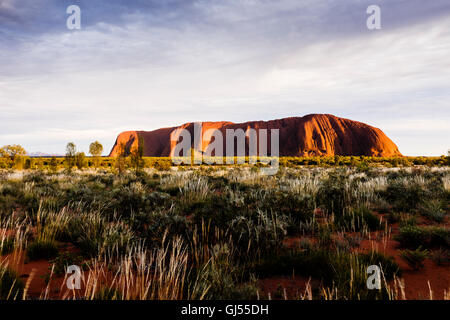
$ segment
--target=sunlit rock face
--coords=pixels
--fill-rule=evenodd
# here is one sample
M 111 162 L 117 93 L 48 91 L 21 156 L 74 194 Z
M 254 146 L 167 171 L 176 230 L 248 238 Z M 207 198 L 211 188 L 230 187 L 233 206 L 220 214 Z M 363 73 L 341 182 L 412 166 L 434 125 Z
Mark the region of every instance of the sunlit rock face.
M 334 155 L 355 156 L 378 156 L 382 157 L 401 156 L 397 146 L 379 129 L 363 123 L 326 114 L 313 114 L 302 117 L 293 117 L 268 121 L 254 121 L 243 123 L 221 122 L 201 122 L 202 134 L 212 128 L 220 131 L 224 138 L 224 155 L 226 148 L 226 129 L 242 130 L 255 129 L 259 139 L 259 129 L 268 129 L 268 150 L 270 154 L 270 129 L 279 129 L 279 156 L 330 156 Z M 168 157 L 177 143 L 172 141 L 170 137 L 172 133 L 180 132 L 180 129 L 187 129 L 194 138 L 194 123 L 187 123 L 178 127 L 164 128 L 152 131 L 129 131 L 120 133 L 109 155 L 116 156 L 121 142 L 125 145 L 126 152 L 130 151 L 140 140 L 144 142 L 144 156 L 154 157 L 163 156 Z M 205 134 L 203 138 L 202 150 L 203 152 L 211 141 Z M 246 141 L 246 154 L 248 154 L 248 141 Z

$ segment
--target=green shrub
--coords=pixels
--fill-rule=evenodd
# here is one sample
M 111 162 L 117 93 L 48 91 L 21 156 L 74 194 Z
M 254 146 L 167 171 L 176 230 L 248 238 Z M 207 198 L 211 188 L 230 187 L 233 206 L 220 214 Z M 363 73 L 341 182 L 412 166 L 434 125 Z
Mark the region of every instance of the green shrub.
M 69 224 L 66 237 L 71 241 L 81 250 L 81 254 L 86 257 L 94 257 L 99 254 L 103 254 L 112 250 L 117 253 L 124 253 L 127 247 L 131 245 L 135 239 L 135 235 L 130 225 L 127 224 L 115 217 L 114 222 L 108 222 L 103 215 L 98 212 L 87 212 L 74 217 Z
M 290 192 L 270 192 L 260 199 L 250 199 L 248 197 L 244 200 L 245 204 L 250 205 L 254 204 L 262 210 L 272 210 L 280 216 L 287 216 L 295 226 L 302 222 L 308 221 L 312 217 L 316 206 L 315 199 L 312 195 L 300 195 Z
M 77 152 L 75 156 L 75 164 L 79 170 L 83 169 L 84 168 L 88 165 L 85 153 L 83 152 Z
M 358 300 L 377 299 L 388 299 L 389 295 L 386 286 L 383 285 L 383 278 L 381 283 L 382 287 L 378 290 L 369 290 L 367 286 L 367 270 L 370 265 L 379 265 L 384 276 L 388 279 L 392 279 L 393 275 L 391 268 L 394 266 L 394 270 L 398 270 L 394 262 L 384 258 L 376 260 L 382 256 L 378 254 L 372 256 L 368 255 L 358 255 L 350 253 L 340 253 L 330 256 L 330 263 L 334 271 L 332 282 L 328 281 L 327 283 L 329 287 L 335 288 L 339 298 L 342 299 Z M 388 266 L 382 265 L 383 262 L 388 263 Z
M 380 265 L 384 275 L 387 281 L 400 273 L 399 267 L 391 257 L 387 257 L 379 253 L 374 252 L 366 254 L 356 254 L 349 252 L 334 252 L 324 249 L 314 249 L 297 252 L 291 251 L 270 259 L 264 260 L 254 266 L 252 270 L 258 276 L 263 278 L 278 275 L 292 275 L 293 273 L 307 277 L 311 277 L 322 280 L 325 286 L 336 288 L 341 298 L 348 299 L 386 299 L 388 295 L 385 286 L 380 290 L 368 290 L 366 285 L 367 277 L 366 269 L 370 265 Z
M 49 163 L 49 168 L 50 172 L 55 173 L 58 171 L 59 167 L 58 162 L 56 158 L 57 157 L 52 157 Z
M 450 263 L 450 251 L 440 248 L 431 252 L 431 259 L 438 265 L 446 265 Z
M 401 276 L 401 271 L 398 265 L 393 257 L 387 256 L 379 252 L 375 251 L 370 252 L 365 254 L 359 254 L 359 260 L 366 265 L 376 265 L 380 266 L 381 264 L 385 276 L 387 280 L 391 280 L 395 276 Z
M 319 190 L 318 195 L 319 204 L 325 207 L 328 213 L 333 213 L 337 216 L 342 216 L 347 203 L 346 200 L 347 196 L 345 192 L 345 178 L 342 174 L 334 173 L 329 175 L 328 179 L 324 180 Z
M 437 247 L 450 248 L 450 229 L 443 227 L 438 227 L 434 226 L 430 227 L 410 226 L 406 226 L 401 228 L 400 227 L 400 232 L 395 238 L 395 240 L 399 241 L 402 246 L 412 248 L 416 248 L 420 246 L 429 248 L 433 247 Z
M 423 205 L 420 208 L 421 213 L 425 216 L 434 221 L 438 222 L 442 222 L 444 219 L 446 213 L 443 209 L 442 203 L 441 200 L 437 199 L 433 199 L 431 200 L 425 201 Z
M 399 242 L 402 246 L 407 247 L 412 247 L 416 248 L 422 245 L 425 245 L 429 238 L 429 234 L 426 229 L 416 226 L 412 226 L 408 225 L 401 228 L 399 233 L 394 239 Z
M 28 245 L 26 252 L 27 257 L 31 261 L 43 259 L 50 260 L 58 255 L 58 250 L 57 246 L 55 242 L 51 240 L 41 240 L 37 239 Z
M 57 257 L 54 259 L 50 260 L 50 263 L 54 265 L 54 267 L 53 272 L 58 275 L 66 273 L 66 270 L 68 266 L 75 265 L 81 265 L 82 261 L 81 257 L 73 253 L 67 252 L 62 252 L 64 253 L 59 253 Z
M 186 217 L 174 214 L 169 214 L 161 212 L 152 212 L 154 213 L 146 214 L 142 213 L 134 215 L 131 222 L 134 230 L 138 232 L 140 236 L 146 239 L 149 245 L 159 245 L 165 236 L 165 241 L 171 241 L 171 238 L 180 237 L 186 241 L 188 240 L 191 233 L 189 225 Z
M 415 270 L 418 270 L 423 268 L 424 266 L 423 261 L 427 258 L 428 254 L 428 250 L 424 249 L 423 250 L 421 246 L 420 247 L 414 250 L 408 250 L 408 249 L 400 251 L 400 256 L 407 262 L 409 266 Z
M 153 165 L 155 169 L 157 169 L 159 171 L 166 171 L 170 170 L 170 169 L 172 165 L 171 160 L 157 160 Z
M 192 204 L 189 209 L 185 208 L 186 212 L 180 212 L 180 214 L 193 214 L 193 223 L 199 227 L 201 227 L 203 223 L 209 224 L 212 229 L 218 228 L 224 230 L 228 229 L 231 222 L 236 216 L 236 212 L 241 212 L 241 208 L 236 204 L 223 197 L 216 195 L 212 195 L 212 196 Z
M 381 229 L 382 225 L 381 226 L 380 220 L 375 214 L 371 213 L 369 209 L 365 207 L 359 207 L 346 212 L 341 216 L 337 217 L 336 224 L 342 228 L 347 231 L 361 231 L 365 226 L 368 230 L 373 231 Z
M 197 270 L 192 274 L 192 278 L 197 280 L 197 286 L 201 288 L 199 291 L 207 292 L 206 299 L 217 300 L 253 300 L 257 298 L 257 289 L 256 282 L 252 276 L 249 283 L 242 284 L 243 277 L 241 271 L 237 265 L 233 263 L 233 254 L 230 246 L 221 244 L 211 248 L 212 256 L 205 266 Z
M 400 215 L 400 222 L 399 224 L 400 228 L 407 227 L 413 227 L 417 225 L 417 220 L 416 216 L 412 216 L 408 214 L 404 214 Z
M 239 216 L 232 220 L 229 227 L 230 232 L 232 236 L 233 242 L 238 251 L 243 257 L 250 258 L 254 258 L 263 256 L 272 255 L 281 248 L 283 240 L 287 233 L 287 228 L 288 224 L 285 217 L 273 213 L 267 213 L 259 210 L 255 216 Z
M 394 208 L 398 211 L 408 211 L 416 209 L 423 199 L 425 195 L 425 191 L 423 190 L 421 186 L 412 183 L 410 184 L 405 184 L 402 180 L 396 179 L 389 184 L 385 192 L 385 196 L 388 201 L 393 204 Z
M 450 248 L 450 229 L 445 227 L 441 227 L 433 226 L 432 227 L 428 227 L 427 230 L 429 234 L 429 240 L 430 246 L 448 248 Z

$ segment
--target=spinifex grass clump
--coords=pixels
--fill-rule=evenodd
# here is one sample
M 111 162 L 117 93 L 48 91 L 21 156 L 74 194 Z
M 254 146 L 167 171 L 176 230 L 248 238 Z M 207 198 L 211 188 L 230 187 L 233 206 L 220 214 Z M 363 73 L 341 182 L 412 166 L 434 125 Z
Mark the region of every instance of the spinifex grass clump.
M 343 172 L 330 173 L 328 178 L 322 181 L 320 189 L 318 193 L 319 203 L 323 205 L 329 214 L 334 214 L 337 216 L 343 216 L 345 207 L 348 203 L 348 195 L 345 186 L 346 182 L 345 175 Z
M 239 250 L 242 255 L 246 255 L 252 258 L 257 258 L 272 255 L 281 247 L 282 241 L 286 235 L 287 231 L 287 226 L 286 217 L 279 216 L 272 212 L 270 213 L 258 211 L 254 217 L 239 216 L 232 220 L 230 226 L 230 233 L 233 240 L 234 244 Z
M 22 299 L 23 295 L 24 285 L 23 283 L 16 273 L 6 265 L 0 263 L 0 300 L 17 300 Z
M 382 225 L 380 219 L 367 208 L 365 207 L 360 207 L 355 209 L 351 209 L 345 212 L 343 215 L 336 218 L 336 224 L 340 227 L 347 231 L 360 231 L 366 228 L 371 231 L 382 229 Z
M 430 254 L 432 260 L 438 265 L 442 266 L 446 265 L 450 263 L 450 250 L 442 249 L 444 248 L 440 248 L 430 253 L 432 254 Z
M 86 257 L 94 257 L 103 254 L 109 250 L 113 249 L 121 253 L 126 252 L 127 248 L 133 244 L 135 236 L 129 224 L 122 222 L 117 216 L 113 221 L 109 222 L 99 211 L 93 211 L 91 212 L 82 212 L 77 215 L 73 215 L 68 224 L 66 237 L 72 241 L 81 251 L 82 255 Z
M 127 253 L 118 257 L 114 255 L 107 255 L 101 260 L 96 259 L 87 264 L 89 275 L 84 284 L 83 295 L 86 299 L 110 299 L 133 300 L 172 300 L 204 297 L 208 288 L 199 289 L 197 282 L 186 283 L 188 276 L 188 254 L 186 248 L 181 240 L 177 239 L 169 243 L 163 242 L 162 246 L 151 250 L 141 245 L 129 247 Z M 72 292 L 66 292 L 63 297 L 70 298 Z
M 425 227 L 412 225 L 408 225 L 400 228 L 400 233 L 394 238 L 404 247 L 413 248 L 417 248 L 420 246 L 427 248 L 439 247 L 446 248 L 450 248 L 450 229 L 443 227 L 437 227 L 433 226 L 429 227 Z
M 409 177 L 398 177 L 391 180 L 390 181 L 386 190 L 384 193 L 385 198 L 392 203 L 395 209 L 399 211 L 407 211 L 416 210 L 421 202 L 425 199 L 426 193 L 426 189 L 424 188 L 425 180 L 421 176 L 417 177 Z
M 8 217 L 10 218 L 2 219 L 0 216 L 0 256 L 5 255 L 11 254 L 15 251 L 21 251 L 24 247 L 28 233 L 28 229 L 23 221 L 12 216 Z
M 75 254 L 70 252 L 60 252 L 57 257 L 49 261 L 53 266 L 52 266 L 54 274 L 60 275 L 66 273 L 67 267 L 73 265 L 81 266 L 83 260 L 81 256 Z
M 58 248 L 55 241 L 41 239 L 37 239 L 28 245 L 26 253 L 29 260 L 31 261 L 43 259 L 50 259 L 56 257 L 58 253 Z
M 432 220 L 437 222 L 441 222 L 444 220 L 446 213 L 443 208 L 442 201 L 439 199 L 430 199 L 432 200 L 425 201 L 423 205 L 420 208 L 421 213 L 425 216 Z
M 153 246 L 160 245 L 164 238 L 171 240 L 177 237 L 181 237 L 184 241 L 188 242 L 188 240 L 191 236 L 192 232 L 191 227 L 186 217 L 170 212 L 164 212 L 154 211 L 156 212 L 144 213 L 140 213 L 133 216 L 130 220 L 130 222 L 133 228 L 141 237 L 145 239 L 148 245 Z
M 415 250 L 410 250 L 408 249 L 401 251 L 400 256 L 406 261 L 410 267 L 416 270 L 422 269 L 424 266 L 423 261 L 427 258 L 429 253 L 427 249 L 422 249 L 422 247 L 420 247 Z
M 393 259 L 376 252 L 372 252 L 367 254 L 358 254 L 346 252 L 332 251 L 319 248 L 313 248 L 302 251 L 289 251 L 279 256 L 275 259 L 267 259 L 256 265 L 252 270 L 257 276 L 266 277 L 276 275 L 288 275 L 297 274 L 322 280 L 325 283 L 323 289 L 333 287 L 339 294 L 339 299 L 388 299 L 390 294 L 389 287 L 384 283 L 381 290 L 368 290 L 366 285 L 367 277 L 367 267 L 370 265 L 379 265 L 383 273 L 384 281 L 393 279 L 396 276 L 400 275 L 400 271 L 398 266 Z M 327 289 L 320 294 L 324 298 L 323 293 L 327 292 Z
M 31 243 L 28 244 L 26 251 L 27 256 L 29 260 L 50 259 L 56 257 L 58 253 L 58 248 L 56 240 L 58 236 L 64 229 L 68 222 L 68 218 L 63 211 L 58 213 L 43 210 L 40 208 L 36 215 L 35 225 L 36 223 L 36 235 Z
M 417 226 L 418 222 L 417 216 L 408 214 L 399 214 L 399 224 L 400 228 L 410 227 L 414 227 Z
M 244 279 L 244 275 L 238 264 L 234 262 L 235 251 L 231 243 L 221 243 L 212 246 L 209 254 L 209 258 L 205 264 L 200 264 L 198 268 L 192 270 L 192 280 L 195 280 L 196 289 L 204 292 L 204 299 L 218 299 L 222 300 L 235 299 L 246 299 L 244 300 L 256 299 L 257 295 L 257 288 L 253 277 L 248 283 L 242 283 Z

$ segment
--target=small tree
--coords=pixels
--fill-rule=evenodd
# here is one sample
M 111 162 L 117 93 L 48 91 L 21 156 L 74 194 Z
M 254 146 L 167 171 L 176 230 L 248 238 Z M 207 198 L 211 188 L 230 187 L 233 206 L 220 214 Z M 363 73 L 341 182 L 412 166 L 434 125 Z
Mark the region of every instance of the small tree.
M 140 171 L 144 166 L 144 162 L 143 158 L 144 152 L 144 141 L 142 137 L 140 137 L 138 141 L 138 144 L 132 148 L 130 155 L 131 164 L 133 168 L 134 168 L 136 173 L 140 172 Z
M 9 165 L 7 166 L 11 167 L 16 164 L 16 161 L 21 161 L 16 159 L 21 158 L 22 158 L 26 155 L 26 151 L 22 146 L 18 145 L 7 145 L 0 148 L 0 157 L 5 159 L 5 162 Z
M 77 152 L 75 158 L 75 162 L 78 169 L 81 170 L 85 167 L 86 167 L 87 163 L 86 157 L 84 152 Z
M 13 162 L 14 164 L 14 169 L 19 170 L 23 170 L 25 166 L 26 162 L 26 158 L 25 157 L 21 155 L 16 155 Z
M 170 158 L 169 160 L 163 159 L 158 159 L 154 164 L 154 168 L 158 170 L 159 171 L 166 171 L 170 170 L 172 164 L 171 163 Z
M 120 175 L 125 171 L 126 167 L 126 148 L 125 143 L 121 142 L 118 146 L 118 150 L 115 163 L 115 167 L 117 171 L 118 174 Z
M 66 151 L 65 160 L 68 171 L 69 170 L 70 172 L 75 165 L 76 159 L 76 146 L 73 142 L 69 142 L 66 147 Z
M 56 173 L 58 170 L 58 163 L 56 157 L 53 156 L 50 161 L 50 165 L 49 163 L 50 170 L 52 173 Z
M 36 163 L 37 170 L 41 171 L 44 170 L 44 161 L 42 159 L 38 159 L 37 158 Z
M 93 156 L 94 160 L 94 164 L 95 168 L 98 168 L 99 164 L 99 159 L 103 151 L 103 147 L 101 143 L 97 141 L 96 141 L 92 143 L 91 142 L 89 149 L 89 153 Z

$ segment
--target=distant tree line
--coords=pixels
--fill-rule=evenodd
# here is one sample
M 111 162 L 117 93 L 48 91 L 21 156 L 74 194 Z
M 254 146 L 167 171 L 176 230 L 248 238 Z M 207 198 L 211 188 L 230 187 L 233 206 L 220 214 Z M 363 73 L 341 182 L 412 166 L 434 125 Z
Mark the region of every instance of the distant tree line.
M 89 149 L 90 158 L 83 152 L 77 151 L 76 145 L 70 141 L 66 146 L 66 152 L 64 157 L 28 157 L 25 149 L 19 145 L 7 145 L 0 148 L 0 169 L 31 170 L 44 170 L 55 172 L 62 170 L 69 172 L 75 169 L 81 170 L 89 168 L 111 170 L 120 175 L 127 170 L 132 170 L 138 173 L 145 168 L 155 168 L 159 170 L 167 170 L 173 165 L 170 157 L 144 157 L 144 142 L 142 138 L 127 152 L 124 143 L 119 144 L 117 157 L 102 157 L 103 147 L 101 143 L 97 141 L 90 144 Z M 309 166 L 332 167 L 336 166 L 357 167 L 363 170 L 371 166 L 396 167 L 407 167 L 416 165 L 429 166 L 450 166 L 450 149 L 446 156 L 434 157 L 385 157 L 351 156 L 285 157 L 280 157 L 279 162 L 281 167 Z

